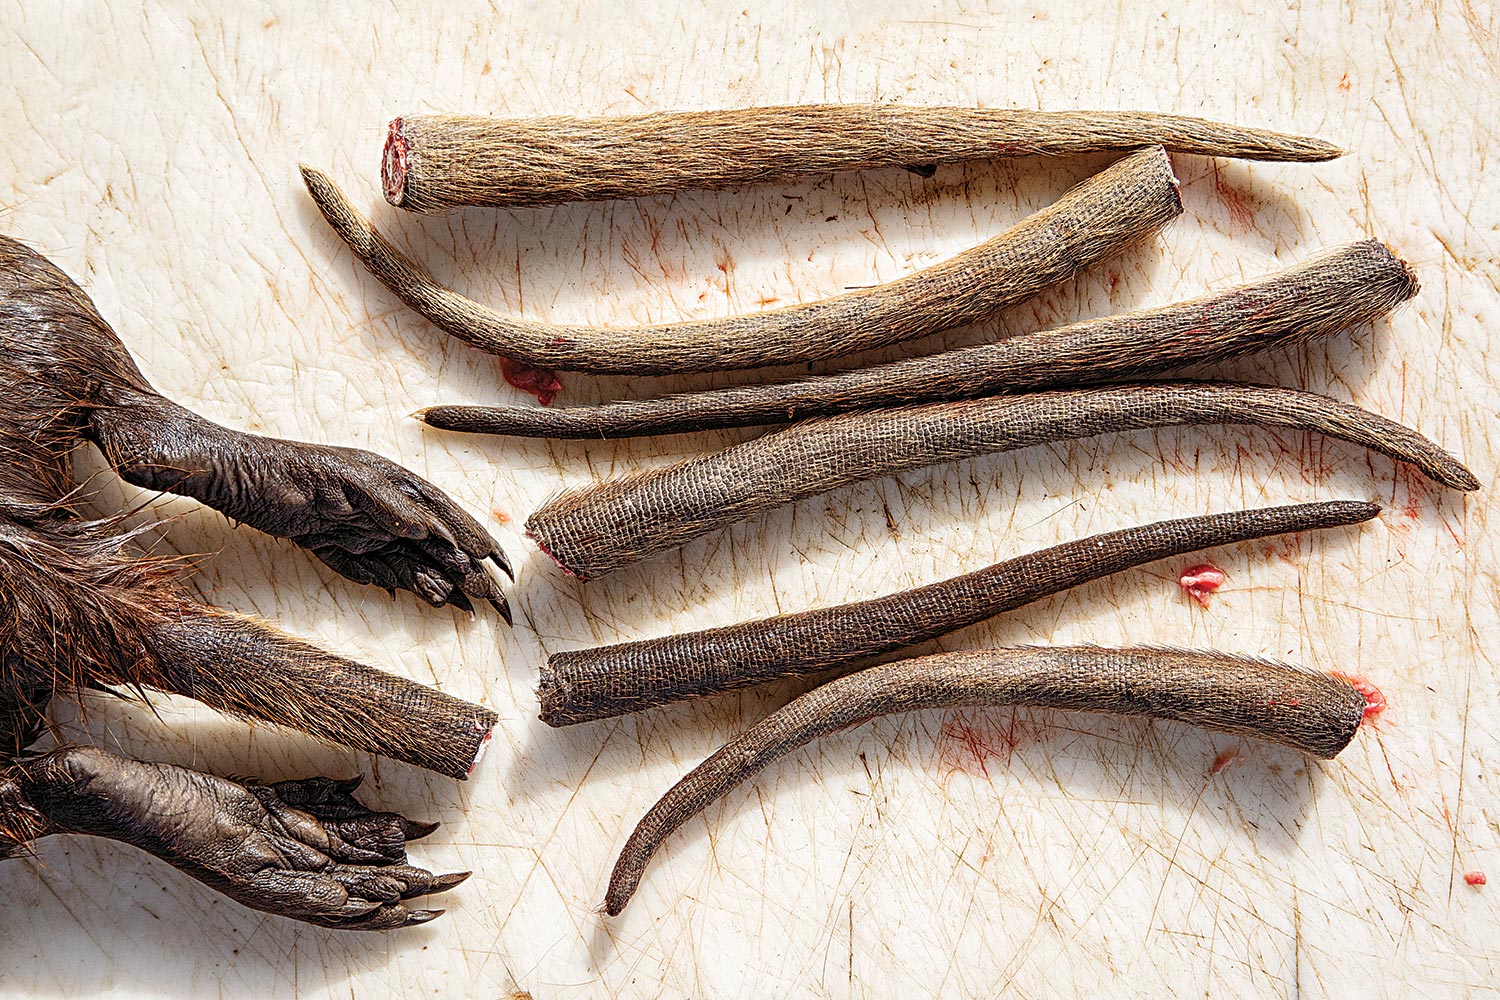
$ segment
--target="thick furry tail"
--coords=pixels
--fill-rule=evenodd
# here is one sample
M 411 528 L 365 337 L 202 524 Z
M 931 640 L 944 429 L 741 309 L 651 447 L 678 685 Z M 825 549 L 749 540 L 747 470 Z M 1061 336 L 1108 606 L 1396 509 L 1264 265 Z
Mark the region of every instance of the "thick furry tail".
M 256 619 L 229 614 L 201 604 L 179 581 L 192 560 L 141 555 L 117 522 L 90 522 L 45 516 L 32 520 L 0 518 L 0 684 L 0 705 L 37 705 L 39 692 L 59 688 L 150 688 L 191 697 L 228 714 L 284 725 L 329 742 L 397 759 L 462 779 L 470 773 L 497 722 L 494 712 L 321 650 Z

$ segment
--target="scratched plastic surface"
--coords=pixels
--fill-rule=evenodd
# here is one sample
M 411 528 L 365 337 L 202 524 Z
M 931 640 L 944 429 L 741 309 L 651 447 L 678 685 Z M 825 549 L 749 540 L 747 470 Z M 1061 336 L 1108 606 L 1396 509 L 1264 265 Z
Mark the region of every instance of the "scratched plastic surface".
M 574 15 L 516 3 L 464 16 L 397 8 L 318 25 L 295 3 L 269 3 L 226 23 L 189 3 L 62 13 L 54 3 L 21 3 L 0 20 L 0 59 L 12 84 L 0 157 L 0 227 L 37 245 L 82 282 L 161 388 L 214 418 L 251 429 L 377 449 L 431 477 L 490 522 L 519 564 L 514 631 L 351 585 L 296 552 L 180 500 L 157 503 L 167 550 L 217 552 L 198 581 L 210 598 L 500 711 L 496 744 L 467 785 L 161 700 L 152 712 L 95 698 L 54 708 L 58 734 L 142 757 L 262 777 L 366 773 L 366 800 L 445 825 L 414 853 L 433 868 L 476 870 L 437 922 L 407 933 L 350 937 L 243 910 L 143 854 L 105 843 L 60 839 L 1 869 L 0 989 L 11 995 L 361 995 L 815 997 L 1153 994 L 1461 995 L 1500 980 L 1500 895 L 1462 876 L 1499 867 L 1497 769 L 1495 438 L 1491 332 L 1500 322 L 1496 15 L 1479 4 L 1357 3 L 1338 11 L 1203 1 L 1083 17 L 1063 3 L 908 15 L 837 6 L 824 16 L 692 7 L 651 18 L 612 4 Z M 327 167 L 404 247 L 466 293 L 537 319 L 643 323 L 779 306 L 901 276 L 987 238 L 1107 161 L 1019 162 L 823 177 L 781 187 L 553 209 L 408 217 L 383 206 L 377 172 L 385 121 L 407 110 L 479 110 L 518 115 L 866 99 L 1043 107 L 1158 108 L 1322 135 L 1352 151 L 1328 165 L 1259 165 L 1176 158 L 1187 215 L 1161 237 L 989 324 L 930 341 L 950 346 L 1219 289 L 1341 242 L 1374 234 L 1416 265 L 1425 290 L 1388 321 L 1307 350 L 1237 364 L 1234 374 L 1325 391 L 1414 425 L 1468 460 L 1487 490 L 1466 499 L 1357 449 L 1295 434 L 1220 428 L 1114 435 L 909 473 L 796 505 L 585 588 L 561 576 L 516 527 L 553 490 L 737 439 L 732 433 L 601 444 L 502 441 L 425 432 L 405 414 L 434 402 L 518 402 L 495 362 L 429 328 L 359 271 L 304 198 L 295 162 Z M 1365 528 L 1210 552 L 1228 580 L 1201 609 L 1176 584 L 1195 557 L 1126 574 L 943 640 L 941 649 L 1019 642 L 1158 642 L 1236 650 L 1369 675 L 1390 699 L 1380 723 L 1331 764 L 1179 726 L 1006 710 L 916 714 L 865 725 L 794 756 L 708 810 L 666 845 L 623 918 L 596 914 L 615 852 L 654 798 L 730 734 L 795 692 L 790 686 L 557 733 L 536 722 L 532 688 L 545 652 L 851 600 L 933 580 L 1086 533 L 1207 510 L 1345 496 L 1381 498 L 1388 510 Z M 574 404 L 714 381 L 570 378 L 561 401 Z M 102 506 L 144 498 L 106 478 Z

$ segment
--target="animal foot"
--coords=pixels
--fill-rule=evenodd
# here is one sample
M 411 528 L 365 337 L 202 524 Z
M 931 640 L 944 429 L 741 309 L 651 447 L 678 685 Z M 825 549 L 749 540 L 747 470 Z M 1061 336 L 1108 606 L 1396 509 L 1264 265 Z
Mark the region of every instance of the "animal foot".
M 397 814 L 370 810 L 351 796 L 359 780 L 310 779 L 269 784 L 243 783 L 179 767 L 120 758 L 93 747 L 68 747 L 24 764 L 16 778 L 29 804 L 57 832 L 103 836 L 140 847 L 248 907 L 326 927 L 347 930 L 383 930 L 425 923 L 443 911 L 409 907 L 408 900 L 449 890 L 469 877 L 468 872 L 437 875 L 407 863 L 405 843 L 431 833 L 436 825 L 412 821 Z

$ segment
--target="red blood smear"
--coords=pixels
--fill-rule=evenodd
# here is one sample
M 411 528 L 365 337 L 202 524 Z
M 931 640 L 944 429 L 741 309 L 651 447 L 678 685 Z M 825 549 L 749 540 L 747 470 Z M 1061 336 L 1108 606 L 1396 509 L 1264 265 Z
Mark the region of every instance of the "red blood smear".
M 1463 878 L 1465 883 L 1471 886 L 1484 886 L 1487 882 L 1487 877 L 1483 871 L 1475 870 L 1464 873 Z
M 1235 749 L 1226 749 L 1218 754 L 1215 759 L 1211 768 L 1210 775 L 1216 775 L 1222 771 L 1238 758 L 1239 752 Z
M 1366 699 L 1366 706 L 1363 713 L 1362 724 L 1374 722 L 1379 715 L 1385 710 L 1387 703 L 1385 696 L 1374 684 L 1364 678 L 1333 671 L 1332 675 L 1348 681 Z
M 509 384 L 523 391 L 536 395 L 539 403 L 543 405 L 550 404 L 562 389 L 563 385 L 554 371 L 532 367 L 526 364 L 502 358 L 500 362 L 502 375 Z
M 1008 760 L 1021 738 L 1017 721 L 1013 715 L 1007 728 L 1002 729 L 982 714 L 972 719 L 959 712 L 952 712 L 944 720 L 939 734 L 937 747 L 940 766 L 947 770 L 955 770 L 988 777 L 987 760 L 1003 758 Z
M 537 544 L 538 548 L 560 568 L 565 576 L 582 580 L 584 577 L 566 565 L 543 543 L 532 534 L 527 531 L 527 537 Z
M 497 508 L 492 508 L 491 514 L 500 524 L 507 524 L 512 520 L 508 513 Z
M 1252 227 L 1254 219 L 1253 213 L 1246 203 L 1245 195 L 1223 181 L 1217 165 L 1214 169 L 1214 180 L 1216 192 L 1227 210 L 1232 223 L 1242 229 L 1248 229 Z
M 1189 568 L 1182 573 L 1179 579 L 1179 586 L 1202 607 L 1207 608 L 1209 604 L 1208 596 L 1219 588 L 1227 578 L 1224 572 L 1211 564 L 1200 564 Z

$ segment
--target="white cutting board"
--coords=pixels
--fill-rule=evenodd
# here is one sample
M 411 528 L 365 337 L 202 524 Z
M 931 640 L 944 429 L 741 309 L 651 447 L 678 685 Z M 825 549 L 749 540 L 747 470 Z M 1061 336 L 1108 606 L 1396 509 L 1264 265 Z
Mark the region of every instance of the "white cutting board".
M 1486 5 L 1182 3 L 1075 12 L 1069 3 L 875 14 L 857 3 L 822 13 L 607 4 L 578 15 L 522 2 L 463 12 L 444 4 L 391 4 L 311 21 L 305 3 L 266 4 L 223 20 L 215 5 L 61 5 L 37 0 L 0 18 L 0 62 L 15 94 L 0 99 L 0 230 L 29 241 L 80 280 L 162 390 L 215 419 L 257 431 L 376 449 L 431 477 L 491 525 L 518 565 L 514 630 L 349 584 L 303 555 L 179 499 L 159 503 L 170 550 L 217 552 L 199 582 L 217 604 L 270 617 L 333 648 L 495 707 L 503 719 L 490 755 L 466 785 L 164 700 L 151 712 L 92 698 L 86 719 L 59 702 L 59 734 L 123 753 L 259 777 L 365 773 L 367 801 L 445 824 L 415 855 L 436 869 L 475 869 L 439 921 L 402 934 L 344 935 L 245 910 L 127 847 L 62 838 L 1 869 L 0 985 L 11 994 L 621 996 L 1322 995 L 1464 995 L 1500 978 L 1500 885 L 1468 887 L 1465 870 L 1500 871 L 1495 492 L 1497 388 L 1489 366 L 1500 309 L 1496 13 Z M 1322 166 L 1176 160 L 1187 214 L 1162 236 L 982 327 L 933 339 L 923 351 L 1218 290 L 1354 238 L 1382 237 L 1418 269 L 1424 292 L 1387 321 L 1308 349 L 1236 365 L 1234 375 L 1328 391 L 1414 425 L 1469 461 L 1486 491 L 1462 498 L 1358 449 L 1303 435 L 1217 427 L 1116 435 L 908 473 L 791 507 L 587 587 L 565 579 L 521 537 L 520 521 L 555 490 L 744 437 L 743 432 L 585 446 L 426 433 L 407 413 L 438 401 L 520 402 L 493 360 L 447 338 L 375 285 L 325 227 L 299 186 L 298 160 L 328 169 L 398 242 L 458 289 L 527 318 L 626 324 L 752 311 L 898 277 L 989 237 L 1108 161 L 1020 162 L 822 177 L 780 187 L 551 209 L 411 218 L 381 203 L 376 170 L 386 121 L 400 112 L 590 113 L 864 100 L 994 106 L 1144 108 L 1320 134 L 1350 153 Z M 616 850 L 655 797 L 730 735 L 794 693 L 790 686 L 558 733 L 536 721 L 533 685 L 546 653 L 858 599 L 945 577 L 1056 542 L 1171 516 L 1342 496 L 1386 501 L 1375 524 L 1213 552 L 1229 581 L 1204 612 L 1174 582 L 1191 558 L 1130 572 L 943 640 L 941 649 L 1024 642 L 1167 643 L 1237 651 L 1370 675 L 1391 708 L 1333 764 L 1174 725 L 1009 710 L 912 714 L 850 730 L 786 760 L 689 823 L 662 851 L 623 918 L 596 913 Z M 570 378 L 560 403 L 587 402 L 712 381 Z M 106 479 L 101 507 L 145 498 Z

